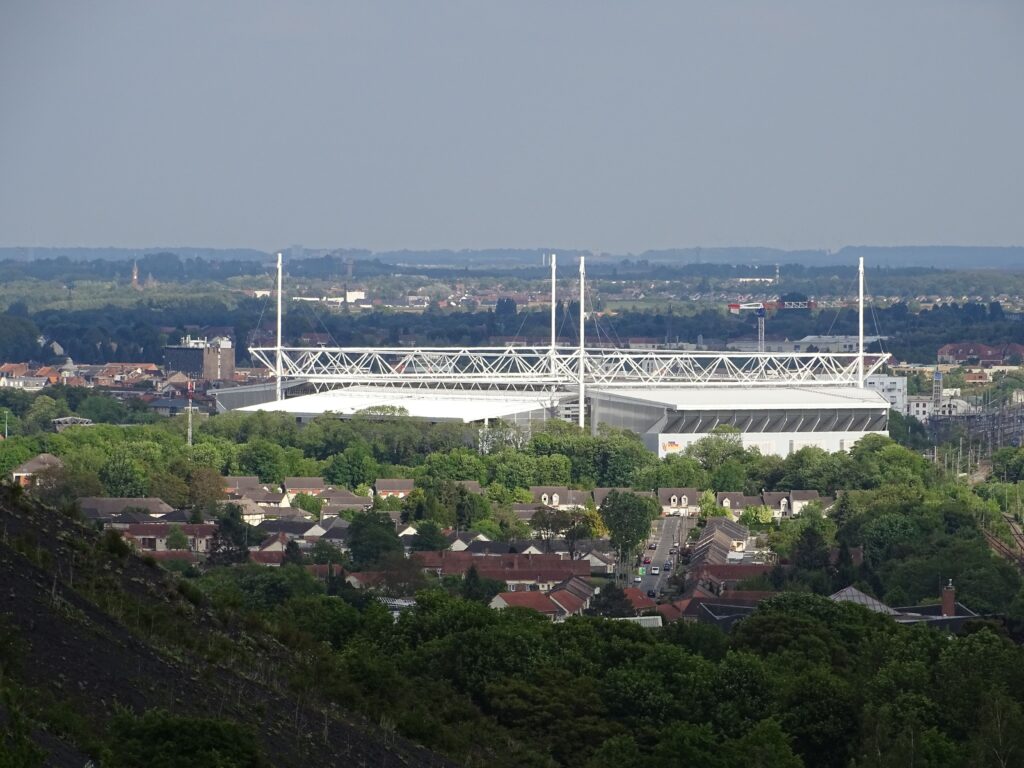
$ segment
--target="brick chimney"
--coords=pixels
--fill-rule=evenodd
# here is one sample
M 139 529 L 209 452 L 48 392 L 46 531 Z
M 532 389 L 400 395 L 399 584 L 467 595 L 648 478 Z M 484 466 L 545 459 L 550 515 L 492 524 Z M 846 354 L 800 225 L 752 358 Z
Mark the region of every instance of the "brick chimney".
M 951 579 L 942 591 L 942 617 L 951 617 L 956 615 L 956 591 Z

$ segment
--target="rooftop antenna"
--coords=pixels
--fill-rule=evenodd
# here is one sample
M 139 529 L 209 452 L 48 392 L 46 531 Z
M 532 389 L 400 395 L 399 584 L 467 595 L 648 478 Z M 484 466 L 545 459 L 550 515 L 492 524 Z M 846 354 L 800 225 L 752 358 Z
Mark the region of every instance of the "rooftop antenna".
M 859 348 L 857 372 L 859 388 L 864 388 L 865 384 L 864 377 L 864 258 L 860 256 L 858 269 L 859 281 L 859 298 L 858 302 L 859 328 L 858 334 Z
M 282 285 L 282 252 L 277 252 L 277 307 L 276 330 L 276 356 L 275 389 L 276 401 L 282 401 Z
M 585 308 L 584 304 L 585 298 L 585 256 L 581 254 L 579 265 L 580 289 L 579 288 L 580 300 L 579 361 L 579 403 L 578 426 L 583 429 L 585 420 L 585 385 L 584 381 L 585 367 Z

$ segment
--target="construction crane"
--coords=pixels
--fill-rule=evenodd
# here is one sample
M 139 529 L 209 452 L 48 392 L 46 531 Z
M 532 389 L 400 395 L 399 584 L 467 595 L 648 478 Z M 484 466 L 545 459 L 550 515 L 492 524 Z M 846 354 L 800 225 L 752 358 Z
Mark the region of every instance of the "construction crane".
M 757 349 L 758 353 L 765 353 L 765 321 L 768 310 L 775 311 L 783 309 L 811 309 L 840 308 L 850 305 L 845 301 L 817 301 L 813 300 L 803 301 L 791 301 L 771 300 L 764 302 L 731 303 L 726 306 L 731 314 L 739 315 L 742 311 L 755 311 L 757 319 L 758 343 Z
M 765 351 L 765 327 L 766 307 L 765 303 L 759 302 L 750 302 L 748 303 L 733 303 L 728 305 L 729 312 L 738 315 L 742 311 L 747 310 L 751 310 L 755 311 L 757 318 L 758 342 L 757 352 L 762 355 Z

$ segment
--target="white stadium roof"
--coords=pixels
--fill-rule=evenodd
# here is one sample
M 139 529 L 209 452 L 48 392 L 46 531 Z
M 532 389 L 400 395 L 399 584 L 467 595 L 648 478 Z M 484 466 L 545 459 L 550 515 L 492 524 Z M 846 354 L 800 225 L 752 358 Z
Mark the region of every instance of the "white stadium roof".
M 300 417 L 331 413 L 348 416 L 364 409 L 388 406 L 404 408 L 410 416 L 436 421 L 460 421 L 466 423 L 511 417 L 517 414 L 551 407 L 551 393 L 495 392 L 483 392 L 355 386 L 243 407 L 238 410 L 249 412 L 261 411 L 290 413 Z M 564 399 L 566 395 L 559 395 L 558 399 Z
M 707 386 L 698 388 L 651 388 L 647 389 L 631 387 L 593 389 L 588 393 L 593 396 L 608 396 L 618 399 L 671 408 L 678 411 L 711 410 L 787 410 L 839 408 L 844 409 L 888 409 L 891 405 L 881 394 L 874 390 L 851 387 L 725 387 Z

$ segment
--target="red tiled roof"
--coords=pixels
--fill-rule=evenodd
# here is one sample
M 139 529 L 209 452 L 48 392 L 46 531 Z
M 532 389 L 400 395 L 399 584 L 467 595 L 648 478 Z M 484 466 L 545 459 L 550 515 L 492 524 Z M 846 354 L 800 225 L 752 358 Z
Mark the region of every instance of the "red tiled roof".
M 685 604 L 688 604 L 689 600 L 683 600 L 676 603 L 666 603 L 657 605 L 655 609 L 663 618 L 665 623 L 671 623 L 680 619 L 685 609 Z
M 329 574 L 337 577 L 344 574 L 344 569 L 342 564 L 313 564 L 305 566 L 306 570 L 317 579 L 326 580 Z
M 657 604 L 654 600 L 646 596 L 639 588 L 628 587 L 623 590 L 633 606 L 635 610 L 639 612 L 645 610 L 656 608 Z
M 705 565 L 700 568 L 698 574 L 699 578 L 708 578 L 716 580 L 741 580 L 758 577 L 758 575 L 770 573 L 775 567 L 771 565 L 750 563 L 752 564 L 719 564 Z
M 548 595 L 538 591 L 524 591 L 522 592 L 504 592 L 497 595 L 510 607 L 519 607 L 531 609 L 547 615 L 556 615 L 560 612 L 558 606 L 552 602 Z
M 253 551 L 249 553 L 249 559 L 254 563 L 266 565 L 278 565 L 282 564 L 284 556 L 284 551 L 275 552 Z
M 565 589 L 556 589 L 548 594 L 549 599 L 561 608 L 564 613 L 568 615 L 574 615 L 582 611 L 585 601 L 571 592 Z

